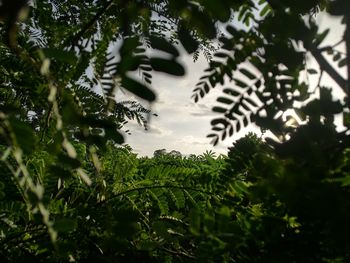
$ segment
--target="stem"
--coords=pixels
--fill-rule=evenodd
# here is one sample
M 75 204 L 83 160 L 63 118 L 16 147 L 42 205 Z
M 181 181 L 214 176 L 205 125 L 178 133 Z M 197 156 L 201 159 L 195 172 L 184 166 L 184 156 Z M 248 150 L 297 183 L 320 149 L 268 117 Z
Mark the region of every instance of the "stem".
M 322 70 L 329 74 L 330 76 L 349 97 L 348 87 L 347 80 L 346 80 L 331 66 L 321 53 L 321 52 L 318 48 L 313 45 L 312 45 L 310 49 L 311 54 L 312 54 L 318 63 L 321 69 Z

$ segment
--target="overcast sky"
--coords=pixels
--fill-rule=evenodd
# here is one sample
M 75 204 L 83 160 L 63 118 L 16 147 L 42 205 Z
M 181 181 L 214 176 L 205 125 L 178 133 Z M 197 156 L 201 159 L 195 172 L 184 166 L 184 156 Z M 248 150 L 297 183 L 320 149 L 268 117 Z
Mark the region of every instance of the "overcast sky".
M 156 73 L 153 74 L 152 87 L 156 91 L 158 99 L 152 106 L 152 111 L 160 116 L 151 118 L 150 127 L 149 131 L 146 131 L 135 123 L 128 124 L 132 135 L 126 135 L 126 142 L 141 156 L 147 155 L 152 156 L 154 151 L 158 149 L 166 149 L 167 151 L 176 150 L 184 154 L 200 154 L 207 150 L 212 150 L 218 153 L 227 153 L 227 148 L 232 145 L 233 141 L 243 136 L 250 131 L 260 132 L 258 128 L 250 127 L 213 147 L 206 135 L 210 133 L 210 121 L 217 115 L 211 111 L 217 97 L 221 92 L 219 87 L 212 90 L 206 98 L 194 103 L 191 98 L 192 91 L 199 79 L 203 75 L 203 71 L 207 66 L 207 61 L 201 56 L 198 61 L 194 63 L 192 57 L 184 53 L 179 59 L 187 69 L 185 77 L 175 78 L 166 74 Z M 339 21 L 324 14 L 321 14 L 318 19 L 323 29 L 328 27 L 332 28 L 327 39 L 327 44 L 336 43 L 343 34 L 343 30 L 340 26 Z M 332 85 L 332 83 L 327 77 L 323 79 L 327 84 Z M 310 60 L 310 66 L 314 66 L 314 62 Z M 226 86 L 232 85 L 232 83 L 225 83 Z

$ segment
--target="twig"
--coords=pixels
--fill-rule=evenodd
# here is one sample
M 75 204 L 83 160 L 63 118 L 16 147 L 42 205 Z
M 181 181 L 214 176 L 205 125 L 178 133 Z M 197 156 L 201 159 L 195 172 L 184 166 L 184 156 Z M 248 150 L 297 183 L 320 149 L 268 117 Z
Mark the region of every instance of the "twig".
M 96 13 L 83 27 L 77 34 L 66 40 L 63 44 L 65 46 L 69 44 L 75 45 L 84 34 L 94 25 L 113 4 L 113 0 L 109 0 L 111 1 L 106 2 L 106 4 L 101 8 L 99 12 Z
M 318 48 L 313 45 L 310 47 L 310 51 L 318 63 L 321 69 L 322 70 L 329 74 L 332 79 L 338 84 L 340 88 L 342 88 L 345 93 L 349 96 L 347 81 L 335 70 L 323 56 Z
M 162 248 L 159 250 L 163 250 L 163 251 L 171 254 L 177 256 L 181 256 L 185 257 L 189 259 L 195 260 L 196 258 L 195 256 L 188 254 L 182 251 L 174 251 L 166 248 Z

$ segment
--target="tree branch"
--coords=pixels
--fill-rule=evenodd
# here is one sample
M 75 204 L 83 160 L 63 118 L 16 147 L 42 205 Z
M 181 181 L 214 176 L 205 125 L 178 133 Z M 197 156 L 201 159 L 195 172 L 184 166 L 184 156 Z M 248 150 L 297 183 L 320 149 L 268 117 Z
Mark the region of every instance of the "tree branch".
M 347 81 L 335 70 L 333 66 L 331 66 L 327 60 L 324 57 L 321 52 L 316 46 L 312 45 L 309 50 L 316 60 L 320 66 L 321 70 L 322 70 L 329 74 L 330 77 L 338 84 L 340 88 L 342 88 L 345 93 L 349 96 L 349 93 L 347 87 Z

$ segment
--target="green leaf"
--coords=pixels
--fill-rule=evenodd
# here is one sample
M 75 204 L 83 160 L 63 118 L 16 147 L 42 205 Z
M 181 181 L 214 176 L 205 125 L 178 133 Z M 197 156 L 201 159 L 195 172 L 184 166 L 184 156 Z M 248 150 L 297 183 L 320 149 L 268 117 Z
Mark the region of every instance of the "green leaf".
M 61 49 L 47 48 L 45 49 L 43 49 L 44 55 L 48 58 L 52 59 L 56 59 L 58 61 L 66 62 L 70 64 L 75 64 L 75 63 L 77 60 L 77 58 L 74 52 L 72 51 L 65 51 Z
M 155 101 L 156 97 L 155 93 L 150 89 L 146 86 L 135 80 L 131 78 L 124 76 L 122 79 L 121 83 L 123 87 L 132 93 L 141 98 L 151 102 Z
M 190 221 L 190 231 L 195 235 L 196 235 L 200 234 L 201 226 L 201 220 L 202 216 L 199 209 L 198 209 L 195 208 L 190 211 L 189 219 Z
M 131 37 L 124 39 L 122 46 L 119 51 L 121 55 L 121 56 L 130 55 L 131 55 L 133 51 L 137 49 L 141 44 L 138 37 Z
M 77 226 L 77 224 L 76 220 L 68 218 L 64 218 L 60 219 L 56 219 L 54 223 L 54 229 L 58 231 L 59 232 L 69 232 L 75 230 Z
M 343 124 L 344 126 L 349 128 L 350 126 L 350 113 L 344 112 L 343 115 Z
M 17 146 L 21 148 L 24 153 L 31 153 L 35 148 L 36 142 L 36 138 L 34 132 L 30 126 L 26 123 L 23 122 L 19 120 L 14 117 L 10 117 L 9 120 L 10 127 L 13 137 L 17 143 Z
M 80 161 L 74 158 L 72 158 L 65 154 L 59 154 L 58 157 L 59 162 L 64 166 L 68 166 L 72 169 L 75 169 L 81 166 L 81 165 Z
M 194 7 L 191 11 L 191 15 L 188 22 L 194 27 L 202 34 L 207 37 L 207 38 L 212 39 L 216 37 L 216 28 L 213 21 L 212 20 L 208 15 L 208 14 L 201 11 L 200 11 L 198 7 Z
M 270 4 L 266 4 L 262 10 L 261 10 L 259 15 L 262 17 L 269 13 L 270 11 L 271 13 L 271 9 L 269 5 Z
M 185 70 L 183 66 L 174 60 L 169 60 L 161 58 L 151 58 L 150 61 L 151 65 L 154 70 L 166 73 L 172 75 L 177 76 L 181 76 L 185 75 Z
M 185 197 L 182 190 L 180 189 L 169 189 L 168 192 L 175 204 L 178 209 L 185 207 Z
M 120 144 L 124 143 L 124 138 L 122 134 L 118 131 L 114 129 L 106 129 L 105 132 L 106 134 L 106 138 L 111 139 L 116 143 Z
M 61 167 L 62 166 L 55 165 L 51 165 L 48 170 L 49 170 L 51 175 L 58 178 L 64 178 L 62 179 L 68 178 L 72 178 L 73 176 L 71 172 L 71 171 L 68 170 Z

